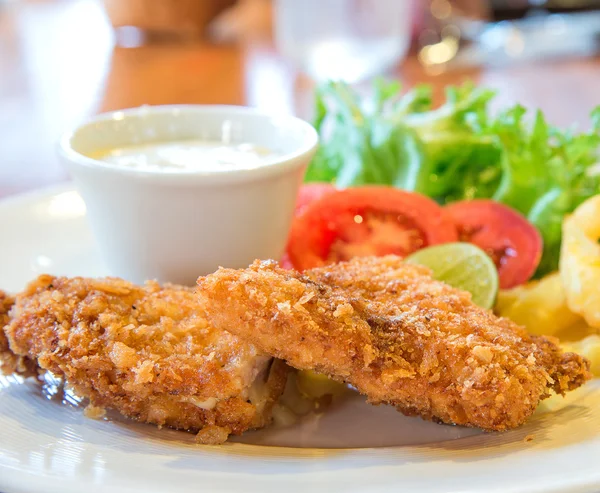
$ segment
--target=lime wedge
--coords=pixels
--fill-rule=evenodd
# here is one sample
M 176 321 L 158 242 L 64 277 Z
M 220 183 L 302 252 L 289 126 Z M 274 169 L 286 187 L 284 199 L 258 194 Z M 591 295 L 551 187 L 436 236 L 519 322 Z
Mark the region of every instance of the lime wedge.
M 484 308 L 489 309 L 493 307 L 498 291 L 499 282 L 497 269 L 490 257 L 481 249 L 471 243 L 450 243 L 430 247 L 419 250 L 406 258 L 404 262 L 427 266 L 432 270 L 434 278 L 444 282 L 456 288 L 470 292 L 474 303 Z

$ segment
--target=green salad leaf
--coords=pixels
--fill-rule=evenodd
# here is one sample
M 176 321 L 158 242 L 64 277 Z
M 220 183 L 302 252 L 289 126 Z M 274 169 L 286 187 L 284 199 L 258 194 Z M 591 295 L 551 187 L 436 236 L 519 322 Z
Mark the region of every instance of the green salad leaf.
M 458 87 L 447 87 L 445 103 L 434 109 L 432 102 L 432 90 L 426 86 L 418 86 L 402 95 L 398 83 L 379 80 L 375 84 L 370 97 L 361 97 L 347 84 L 340 82 L 328 82 L 319 87 L 316 94 L 315 125 L 321 137 L 321 145 L 306 174 L 305 181 L 333 182 L 340 187 L 374 184 L 390 185 L 428 195 L 441 203 L 474 198 L 492 198 L 513 207 L 527 217 L 540 231 L 544 240 L 544 252 L 537 275 L 542 275 L 556 269 L 558 265 L 563 217 L 592 195 L 600 192 L 600 106 L 592 112 L 592 129 L 588 132 L 578 132 L 573 129 L 563 130 L 548 124 L 540 110 L 530 119 L 525 108 L 519 105 L 504 109 L 492 115 L 489 107 L 495 92 L 468 83 Z

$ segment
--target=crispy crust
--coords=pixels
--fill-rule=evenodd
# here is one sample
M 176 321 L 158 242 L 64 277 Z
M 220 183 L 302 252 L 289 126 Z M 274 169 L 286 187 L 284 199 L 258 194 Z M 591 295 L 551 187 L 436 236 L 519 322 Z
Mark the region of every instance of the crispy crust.
M 272 358 L 227 332 L 210 328 L 198 307 L 192 289 L 175 286 L 160 286 L 154 281 L 140 287 L 119 279 L 60 278 L 45 275 L 30 284 L 25 291 L 17 296 L 10 320 L 4 330 L 13 354 L 36 359 L 41 368 L 65 379 L 78 395 L 88 398 L 93 406 L 115 409 L 125 415 L 141 421 L 197 432 L 206 426 L 223 429 L 211 436 L 221 437 L 266 425 L 270 420 L 272 403 L 282 392 L 286 376 L 280 365 L 271 365 Z M 251 394 L 252 384 L 262 388 L 261 400 L 255 399 Z
M 37 366 L 35 362 L 26 357 L 14 354 L 10 349 L 8 340 L 5 335 L 3 328 L 9 321 L 9 313 L 15 301 L 15 299 L 2 291 L 0 291 L 0 372 L 7 375 L 14 374 L 19 374 L 23 376 L 37 375 Z
M 312 369 L 350 383 L 367 396 L 370 402 L 392 404 L 406 415 L 419 415 L 426 419 L 493 430 L 503 430 L 519 426 L 532 414 L 541 399 L 548 397 L 551 389 L 559 393 L 578 387 L 591 377 L 588 362 L 576 354 L 562 352 L 553 338 L 530 337 L 524 329 L 472 304 L 469 294 L 432 279 L 427 269 L 403 264 L 399 257 L 363 258 L 309 271 L 305 275 L 280 269 L 272 262 L 256 262 L 247 270 L 222 269 L 198 281 L 198 297 L 210 323 L 218 328 L 227 329 L 299 369 Z
M 2 291 L 0 291 L 0 370 L 2 373 L 9 374 L 16 371 L 16 364 L 15 359 L 17 358 L 14 354 L 10 352 L 8 341 L 2 329 L 8 322 L 10 309 L 14 303 L 14 299 Z

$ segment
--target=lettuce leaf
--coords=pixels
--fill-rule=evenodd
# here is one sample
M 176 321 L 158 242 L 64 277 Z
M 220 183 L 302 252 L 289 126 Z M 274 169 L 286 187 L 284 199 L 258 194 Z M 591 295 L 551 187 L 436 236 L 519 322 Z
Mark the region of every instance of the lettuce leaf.
M 577 132 L 573 129 L 562 130 L 548 124 L 539 110 L 530 120 L 525 107 L 518 105 L 504 109 L 492 116 L 489 106 L 495 92 L 468 83 L 458 87 L 447 87 L 445 103 L 433 109 L 430 87 L 418 86 L 401 96 L 399 83 L 378 80 L 375 84 L 370 97 L 361 97 L 345 83 L 329 82 L 318 88 L 315 100 L 315 125 L 321 137 L 321 145 L 307 172 L 305 180 L 333 182 L 342 187 L 372 184 L 390 185 L 428 195 L 441 203 L 474 198 L 493 198 L 520 211 L 538 228 L 544 239 L 544 250 L 538 276 L 557 269 L 560 247 L 562 218 L 585 200 L 600 191 L 600 106 L 592 112 L 592 129 L 588 132 Z

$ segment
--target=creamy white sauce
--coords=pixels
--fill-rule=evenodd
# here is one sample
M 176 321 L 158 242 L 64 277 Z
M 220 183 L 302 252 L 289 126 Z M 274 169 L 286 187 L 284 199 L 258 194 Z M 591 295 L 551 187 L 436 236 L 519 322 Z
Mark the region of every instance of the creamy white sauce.
M 159 142 L 121 147 L 98 153 L 90 157 L 124 167 L 161 172 L 184 171 L 209 171 L 213 172 L 257 168 L 277 155 L 274 151 L 248 143 L 228 144 L 218 141 L 194 140 L 183 140 L 181 141 Z

